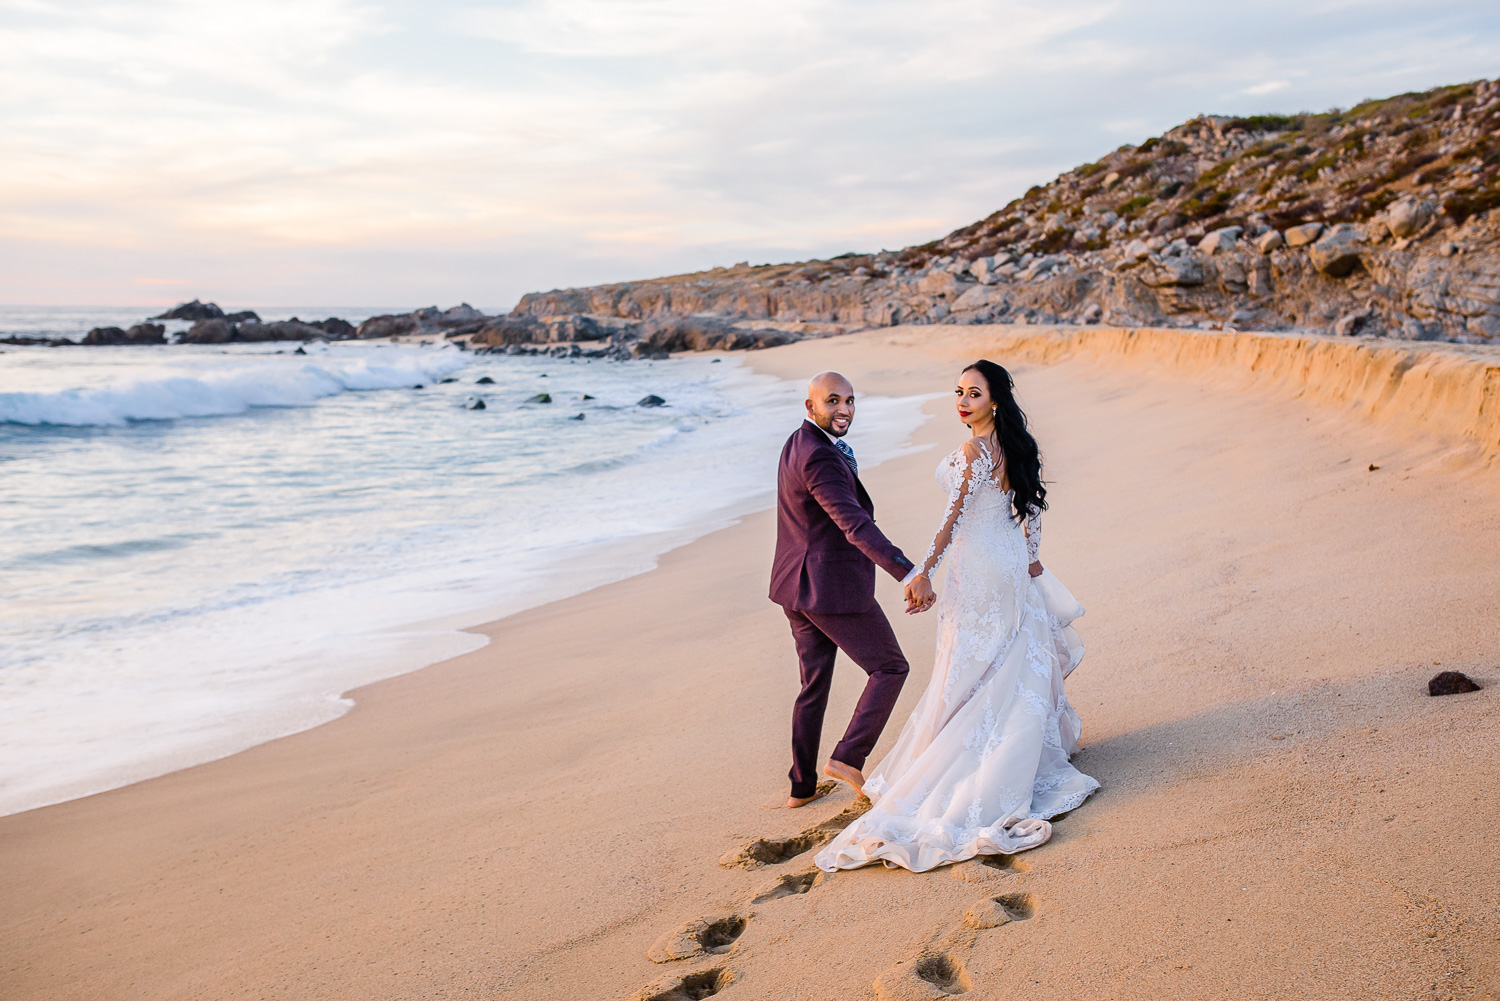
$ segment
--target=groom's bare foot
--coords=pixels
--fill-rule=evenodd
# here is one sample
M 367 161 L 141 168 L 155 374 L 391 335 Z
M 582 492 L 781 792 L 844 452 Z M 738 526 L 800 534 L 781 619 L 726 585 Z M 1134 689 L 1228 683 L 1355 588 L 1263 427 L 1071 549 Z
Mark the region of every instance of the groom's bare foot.
M 811 802 L 822 797 L 823 792 L 815 792 L 814 795 L 806 797 L 797 797 L 793 796 L 789 798 L 786 804 L 788 808 L 798 808 L 806 805 Z
M 849 784 L 852 786 L 857 796 L 864 796 L 863 787 L 865 780 L 861 771 L 851 766 L 831 758 L 824 770 L 826 775 Z

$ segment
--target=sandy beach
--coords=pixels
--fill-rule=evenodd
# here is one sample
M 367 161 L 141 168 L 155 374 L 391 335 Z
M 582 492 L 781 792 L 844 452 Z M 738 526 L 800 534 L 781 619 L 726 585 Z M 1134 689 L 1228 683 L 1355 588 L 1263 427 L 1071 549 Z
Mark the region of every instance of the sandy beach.
M 337 721 L 210 764 L 0 821 L 0 998 L 29 999 L 332 999 L 704 997 L 707 989 L 729 999 L 972 998 L 1500 998 L 1500 761 L 1500 654 L 1500 351 L 1171 332 L 1054 334 L 1025 327 L 912 327 L 801 342 L 752 354 L 757 369 L 790 379 L 837 367 L 865 394 L 947 393 L 962 362 L 984 355 L 1012 366 L 1053 482 L 1041 558 L 1089 609 L 1077 625 L 1090 650 L 1068 687 L 1085 727 L 1078 763 L 1103 789 L 1057 825 L 1053 841 L 998 868 L 975 861 L 921 875 L 875 868 L 813 878 L 811 851 L 759 866 L 720 865 L 756 840 L 811 834 L 852 805 L 845 789 L 796 812 L 784 809 L 796 662 L 784 615 L 765 598 L 775 519 L 766 511 L 666 555 L 657 570 L 487 625 L 483 650 L 353 692 L 357 707 Z M 867 472 L 879 524 L 908 554 L 923 552 L 944 506 L 931 469 L 967 435 L 939 397 L 912 438 L 923 449 Z M 931 671 L 934 617 L 900 615 L 899 586 L 885 578 L 878 589 L 913 670 L 875 759 L 890 745 Z M 686 921 L 728 918 L 721 952 L 657 964 L 646 953 Z M 844 661 L 829 713 L 825 752 L 847 720 L 864 675 Z M 1484 691 L 1429 699 L 1425 681 L 1443 669 L 1466 671 Z M 1009 921 L 981 929 L 970 907 L 999 897 Z

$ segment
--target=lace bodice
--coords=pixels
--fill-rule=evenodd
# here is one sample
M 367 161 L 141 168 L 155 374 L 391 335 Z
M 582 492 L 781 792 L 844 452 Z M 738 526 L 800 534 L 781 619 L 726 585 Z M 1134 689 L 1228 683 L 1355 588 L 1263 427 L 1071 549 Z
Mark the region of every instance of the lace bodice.
M 1015 528 L 1013 493 L 1000 485 L 1004 480 L 1003 455 L 997 463 L 986 443 L 975 438 L 947 456 L 938 465 L 936 477 L 950 499 L 944 521 L 932 542 L 922 565 L 922 574 L 930 578 L 940 565 L 967 517 L 981 509 L 988 515 L 1001 515 L 981 519 L 990 524 L 1006 523 Z M 1040 531 L 1039 514 L 1029 511 L 1019 528 L 1024 534 L 1027 563 L 1039 561 Z

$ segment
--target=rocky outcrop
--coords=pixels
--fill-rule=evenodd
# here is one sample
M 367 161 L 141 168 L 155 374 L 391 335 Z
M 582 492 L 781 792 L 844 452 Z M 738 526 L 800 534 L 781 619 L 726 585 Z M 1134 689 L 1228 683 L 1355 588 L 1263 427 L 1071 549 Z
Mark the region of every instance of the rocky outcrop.
M 151 319 L 156 320 L 185 320 L 194 321 L 220 319 L 225 316 L 223 310 L 215 303 L 203 303 L 195 299 L 190 302 L 180 304 Z
M 198 319 L 190 329 L 181 335 L 179 342 L 186 344 L 213 344 L 226 343 L 236 338 L 237 327 L 222 317 Z
M 319 321 L 304 322 L 294 317 L 284 321 L 261 322 L 256 318 L 248 322 L 235 322 L 227 317 L 200 320 L 180 336 L 180 343 L 212 344 L 240 342 L 336 340 L 351 337 L 354 327 L 346 321 L 336 318 Z
M 97 327 L 90 330 L 80 343 L 86 345 L 121 345 L 166 344 L 165 325 L 147 322 L 134 325 L 127 330 L 115 326 Z
M 365 339 L 398 336 L 459 336 L 476 332 L 492 319 L 466 303 L 441 311 L 435 306 L 423 308 L 408 314 L 388 314 L 367 318 L 354 331 L 354 336 Z
M 476 338 L 493 345 L 566 345 L 584 318 L 621 354 L 709 347 L 750 347 L 796 338 L 899 323 L 1069 323 L 1299 331 L 1428 340 L 1487 341 L 1500 333 L 1500 85 L 1481 81 L 1383 100 L 1320 115 L 1196 118 L 1164 134 L 1065 173 L 991 215 L 940 240 L 894 252 L 758 267 L 745 265 L 659 279 L 526 295 L 510 315 L 490 323 Z
M 308 323 L 293 318 L 285 321 L 242 323 L 237 325 L 233 339 L 246 342 L 269 341 L 306 341 L 327 338 L 327 333 L 321 326 Z

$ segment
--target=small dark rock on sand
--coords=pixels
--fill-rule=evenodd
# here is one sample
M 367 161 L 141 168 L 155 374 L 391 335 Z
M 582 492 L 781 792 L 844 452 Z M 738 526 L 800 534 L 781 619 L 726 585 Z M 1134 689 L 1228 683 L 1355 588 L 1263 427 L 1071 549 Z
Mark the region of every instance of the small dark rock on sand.
M 525 401 L 528 403 L 549 404 L 553 401 L 549 393 L 539 393 Z
M 1463 673 L 1455 671 L 1443 671 L 1433 677 L 1428 684 L 1429 697 L 1443 696 L 1467 693 L 1481 690 L 1481 686 Z
M 470 404 L 467 409 L 474 410 L 482 410 L 487 409 L 485 402 L 481 399 L 478 399 Z
M 643 407 L 659 407 L 665 405 L 666 401 L 662 398 L 653 394 L 650 394 L 640 400 L 637 405 Z

